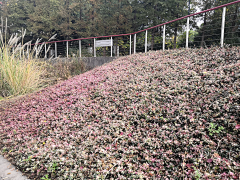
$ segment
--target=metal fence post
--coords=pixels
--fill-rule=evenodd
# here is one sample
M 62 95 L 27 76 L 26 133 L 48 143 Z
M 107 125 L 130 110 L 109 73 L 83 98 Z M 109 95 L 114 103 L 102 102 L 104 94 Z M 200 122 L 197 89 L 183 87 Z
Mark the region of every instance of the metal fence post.
M 222 19 L 221 33 L 221 40 L 220 44 L 221 42 L 221 47 L 223 47 L 224 40 L 224 36 L 225 22 L 226 8 L 226 7 L 223 8 Z
M 22 50 L 21 49 L 19 50 L 20 54 L 20 60 L 22 57 Z
M 55 58 L 57 58 L 57 42 L 55 42 Z
M 131 55 L 131 34 L 130 37 L 130 52 L 129 50 L 130 53 L 129 54 Z
M 187 24 L 186 37 L 186 48 L 188 48 L 189 32 L 189 20 L 190 18 L 188 16 L 187 20 Z
M 38 51 L 37 50 L 37 45 L 35 48 L 35 54 L 36 52 L 35 56 L 37 60 L 37 58 Z M 20 55 L 21 55 L 21 54 L 20 53 Z
M 45 46 L 45 54 L 44 58 L 47 58 L 47 51 L 46 42 L 44 46 Z
M 27 57 L 29 60 L 29 43 L 27 46 Z
M 147 31 L 146 29 L 145 38 L 145 53 L 147 53 Z
M 134 54 L 136 54 L 136 34 L 134 34 Z
M 96 41 L 94 37 L 94 57 L 96 57 Z
M 113 48 L 112 50 L 113 46 L 113 40 L 111 35 L 111 58 L 113 54 Z
M 81 59 L 81 40 L 79 40 L 79 56 Z
M 165 49 L 165 37 L 166 25 L 164 25 L 163 34 L 163 52 Z
M 68 57 L 68 52 L 69 54 L 68 49 L 69 51 L 68 46 L 68 40 L 66 44 L 67 48 L 67 59 Z

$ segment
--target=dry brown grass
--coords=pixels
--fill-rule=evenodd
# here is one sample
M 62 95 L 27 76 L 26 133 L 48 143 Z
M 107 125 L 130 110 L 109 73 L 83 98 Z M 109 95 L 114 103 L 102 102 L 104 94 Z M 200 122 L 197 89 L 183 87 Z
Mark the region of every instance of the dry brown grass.
M 72 77 L 83 73 L 86 72 L 86 66 L 84 62 L 80 59 L 74 58 L 76 59 L 68 59 L 67 61 L 63 61 L 59 58 L 58 58 L 53 61 L 55 62 L 39 62 L 39 63 L 43 68 L 44 66 L 45 72 L 42 78 L 44 79 L 45 83 L 47 86 L 55 84 L 59 82 L 59 81 L 66 80 Z

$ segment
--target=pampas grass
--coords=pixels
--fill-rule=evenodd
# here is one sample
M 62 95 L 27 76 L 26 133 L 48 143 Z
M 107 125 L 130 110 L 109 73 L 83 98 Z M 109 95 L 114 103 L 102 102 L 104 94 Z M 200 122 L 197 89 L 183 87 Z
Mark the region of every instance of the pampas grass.
M 24 94 L 29 93 L 35 90 L 41 86 L 44 80 L 41 78 L 44 73 L 44 68 L 43 68 L 37 64 L 36 60 L 38 56 L 42 50 L 42 47 L 46 44 L 42 42 L 39 46 L 41 39 L 37 39 L 37 40 L 33 48 L 31 50 L 31 41 L 24 44 L 23 43 L 23 39 L 25 35 L 26 31 L 22 32 L 22 36 L 18 37 L 17 35 L 11 35 L 11 36 L 7 43 L 6 36 L 7 28 L 5 29 L 5 37 L 0 29 L 0 95 L 4 97 L 9 96 L 15 96 Z M 54 36 L 48 40 L 50 40 L 56 37 Z M 7 19 L 6 21 L 6 27 L 7 27 Z M 19 43 L 20 39 L 22 42 Z M 3 25 L 3 20 L 2 23 Z

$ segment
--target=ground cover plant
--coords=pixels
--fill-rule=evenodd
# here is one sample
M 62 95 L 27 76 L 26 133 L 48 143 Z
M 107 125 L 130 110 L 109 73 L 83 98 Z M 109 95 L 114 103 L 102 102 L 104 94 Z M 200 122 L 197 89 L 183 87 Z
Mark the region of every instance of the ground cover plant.
M 15 165 L 31 179 L 168 179 L 239 179 L 240 165 L 240 124 L 239 120 L 240 102 L 240 58 L 239 47 L 226 48 L 190 49 L 151 52 L 122 57 L 112 62 L 24 97 L 0 109 L 0 144 L 1 154 Z

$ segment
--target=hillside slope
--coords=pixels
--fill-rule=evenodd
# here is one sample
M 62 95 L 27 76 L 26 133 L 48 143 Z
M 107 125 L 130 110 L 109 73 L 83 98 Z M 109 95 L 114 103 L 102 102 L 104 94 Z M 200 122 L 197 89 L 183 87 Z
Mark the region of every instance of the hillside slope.
M 1 153 L 6 157 L 31 179 L 39 179 L 47 174 L 50 179 L 96 179 L 100 178 L 111 179 L 123 179 L 127 178 L 139 179 L 143 178 L 154 179 L 179 178 L 222 179 L 227 178 L 238 179 L 240 170 L 240 93 L 240 57 L 239 48 L 234 47 L 225 49 L 214 48 L 208 49 L 194 49 L 151 52 L 124 57 L 58 84 L 26 97 L 22 98 L 16 103 L 5 109 L 0 109 L 0 145 Z

